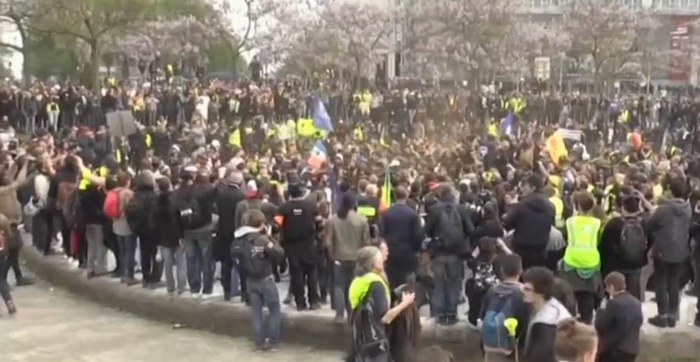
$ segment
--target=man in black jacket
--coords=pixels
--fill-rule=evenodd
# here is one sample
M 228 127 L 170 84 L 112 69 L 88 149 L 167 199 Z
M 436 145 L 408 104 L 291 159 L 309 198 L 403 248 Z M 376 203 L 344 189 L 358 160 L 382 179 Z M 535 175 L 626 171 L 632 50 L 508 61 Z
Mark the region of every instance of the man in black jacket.
M 555 216 L 554 207 L 543 193 L 544 182 L 538 174 L 532 174 L 524 179 L 519 186 L 524 198 L 508 212 L 504 220 L 504 227 L 508 230 L 514 230 L 512 245 L 514 252 L 521 256 L 523 263 L 523 269 L 526 270 L 533 266 L 546 266 L 547 258 L 546 247 L 548 243 L 551 227 L 554 226 Z M 510 203 L 515 203 L 518 199 L 511 199 Z
M 195 296 L 210 297 L 213 291 L 214 271 L 212 254 L 213 250 L 213 240 L 212 236 L 213 224 L 212 214 L 217 191 L 209 182 L 209 176 L 199 172 L 195 166 L 187 166 L 181 174 L 182 186 L 175 193 L 175 212 L 181 237 L 184 241 L 187 260 L 188 283 L 190 287 L 190 292 Z
M 425 231 L 427 237 L 431 238 L 432 260 L 432 269 L 435 281 L 433 296 L 433 311 L 438 319 L 438 323 L 445 325 L 451 325 L 457 323 L 457 307 L 459 303 L 462 289 L 462 282 L 464 278 L 464 256 L 468 255 L 471 251 L 469 239 L 474 227 L 468 210 L 465 206 L 457 204 L 453 187 L 449 185 L 443 185 L 438 188 L 437 193 L 440 201 L 429 209 L 426 220 Z
M 220 220 L 224 220 L 227 222 L 218 222 L 217 237 L 215 241 L 214 252 L 215 257 L 222 262 L 221 282 L 224 290 L 224 300 L 229 301 L 232 296 L 242 296 L 243 301 L 247 300 L 245 293 L 246 287 L 244 278 L 240 278 L 240 291 L 235 281 L 237 277 L 234 273 L 240 275 L 240 271 L 233 269 L 233 263 L 230 252 L 231 245 L 236 227 L 236 223 L 230 221 L 235 220 L 235 212 L 240 202 L 245 200 L 245 195 L 241 189 L 244 178 L 242 173 L 234 168 L 228 168 L 222 184 L 219 188 L 216 199 L 216 203 Z
M 280 340 L 282 318 L 279 292 L 272 276 L 274 267 L 284 256 L 284 251 L 267 232 L 265 215 L 259 210 L 250 210 L 247 225 L 237 229 L 235 233 L 236 243 L 252 243 L 252 248 L 242 247 L 236 248 L 247 254 L 235 255 L 236 260 L 243 268 L 247 267 L 255 270 L 246 270 L 248 281 L 248 292 L 250 297 L 252 324 L 256 348 L 266 350 L 275 350 Z M 263 307 L 267 307 L 269 314 L 269 329 L 267 334 L 263 333 L 264 325 Z
M 641 302 L 626 291 L 625 276 L 618 272 L 611 272 L 604 280 L 605 287 L 611 298 L 605 307 L 596 314 L 595 325 L 599 338 L 599 362 L 622 362 L 635 361 L 640 345 L 640 332 L 644 320 Z

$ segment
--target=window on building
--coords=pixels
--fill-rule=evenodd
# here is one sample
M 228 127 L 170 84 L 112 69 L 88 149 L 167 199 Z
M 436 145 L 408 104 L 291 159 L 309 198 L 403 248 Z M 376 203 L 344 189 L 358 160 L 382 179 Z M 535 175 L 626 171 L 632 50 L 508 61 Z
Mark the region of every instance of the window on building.
M 689 0 L 689 8 L 692 9 L 697 10 L 699 6 L 699 1 L 697 0 Z
M 688 9 L 689 5 L 689 0 L 680 0 L 680 7 L 683 9 Z
M 542 7 L 542 0 L 533 0 L 533 7 L 537 8 Z
M 678 0 L 663 0 L 662 4 L 662 8 L 669 9 L 677 8 L 678 4 Z

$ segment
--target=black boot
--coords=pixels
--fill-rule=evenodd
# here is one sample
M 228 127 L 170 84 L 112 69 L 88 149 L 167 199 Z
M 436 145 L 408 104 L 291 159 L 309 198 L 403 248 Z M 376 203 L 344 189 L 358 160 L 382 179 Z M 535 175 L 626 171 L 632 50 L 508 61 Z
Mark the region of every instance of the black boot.
M 648 323 L 655 326 L 660 328 L 664 328 L 668 327 L 668 323 L 669 319 L 667 316 L 663 315 L 658 315 L 648 319 Z M 675 321 L 674 324 L 675 326 Z

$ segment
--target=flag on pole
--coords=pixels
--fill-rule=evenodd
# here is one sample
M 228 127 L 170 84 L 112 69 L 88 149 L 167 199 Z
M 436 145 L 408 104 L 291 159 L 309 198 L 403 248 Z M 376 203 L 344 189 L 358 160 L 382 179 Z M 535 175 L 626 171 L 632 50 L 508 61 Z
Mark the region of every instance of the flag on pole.
M 308 165 L 315 169 L 321 169 L 323 165 L 327 160 L 327 152 L 326 148 L 321 140 L 317 140 L 312 149 L 311 154 L 308 160 Z
M 315 95 L 315 103 L 312 118 L 316 129 L 321 130 L 327 132 L 333 132 L 334 130 L 330 117 L 320 97 Z
M 391 178 L 390 169 L 386 167 L 385 177 L 383 185 L 381 188 L 381 196 L 379 206 L 379 212 L 385 212 L 391 205 Z
M 501 126 L 502 133 L 507 135 L 511 135 L 513 125 L 514 121 L 514 116 L 513 112 L 508 112 L 508 113 L 503 122 Z

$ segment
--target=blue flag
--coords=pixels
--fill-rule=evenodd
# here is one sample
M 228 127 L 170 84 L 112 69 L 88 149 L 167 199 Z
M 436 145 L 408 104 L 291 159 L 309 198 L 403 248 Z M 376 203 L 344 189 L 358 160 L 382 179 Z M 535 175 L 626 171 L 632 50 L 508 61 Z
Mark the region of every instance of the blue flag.
M 314 122 L 314 126 L 318 129 L 328 132 L 334 131 L 331 119 L 326 109 L 324 104 L 319 96 L 314 96 L 314 102 L 313 113 L 312 118 Z
M 511 135 L 512 130 L 514 121 L 514 116 L 513 112 L 508 112 L 508 113 L 504 121 L 501 126 L 501 130 L 504 134 L 509 135 Z

